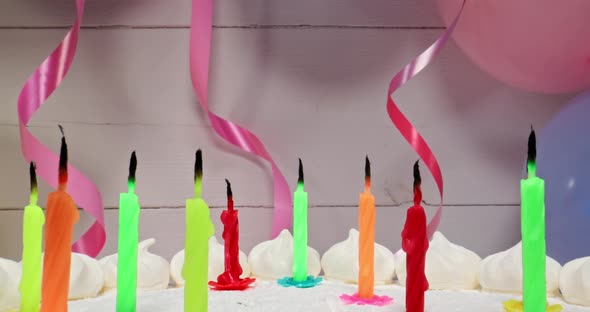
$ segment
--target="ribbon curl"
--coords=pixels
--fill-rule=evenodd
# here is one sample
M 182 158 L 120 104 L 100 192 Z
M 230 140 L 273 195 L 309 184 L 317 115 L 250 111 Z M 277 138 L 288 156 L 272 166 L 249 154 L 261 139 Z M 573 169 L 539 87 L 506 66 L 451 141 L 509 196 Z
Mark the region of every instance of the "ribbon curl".
M 212 0 L 193 0 L 190 37 L 190 67 L 192 82 L 202 107 L 206 113 L 215 131 L 228 142 L 240 148 L 263 158 L 271 164 L 274 183 L 274 197 L 275 209 L 273 219 L 273 238 L 283 229 L 289 228 L 292 222 L 291 197 L 288 186 L 284 177 L 261 141 L 251 132 L 210 112 L 207 101 L 208 93 L 208 82 L 211 42 L 213 5 Z M 393 100 L 393 93 L 432 62 L 440 52 L 449 39 L 457 23 L 465 5 L 464 1 L 458 14 L 451 25 L 447 29 L 432 45 L 400 70 L 391 80 L 388 91 L 387 110 L 391 120 L 406 140 L 418 154 L 426 165 L 436 182 L 440 196 L 440 203 L 435 215 L 428 224 L 428 236 L 431 237 L 438 227 L 442 214 L 443 190 L 443 182 L 441 170 L 435 156 L 425 141 L 416 129 L 403 114 Z
M 274 188 L 274 209 L 272 229 L 272 238 L 276 237 L 281 230 L 291 228 L 292 222 L 292 201 L 290 189 L 283 175 L 262 142 L 250 131 L 230 121 L 226 120 L 211 112 L 208 106 L 208 92 L 209 70 L 212 28 L 213 0 L 193 0 L 190 31 L 190 71 L 193 87 L 198 97 L 200 103 L 216 133 L 229 143 L 264 159 L 271 164 Z
M 42 179 L 55 189 L 58 183 L 58 169 L 59 157 L 32 135 L 26 126 L 34 114 L 52 93 L 56 90 L 67 74 L 76 54 L 79 33 L 84 10 L 85 0 L 76 0 L 77 16 L 71 29 L 57 47 L 32 74 L 27 80 L 18 97 L 18 114 L 22 153 L 27 162 L 35 161 L 37 168 L 37 172 Z M 106 236 L 104 224 L 104 209 L 100 192 L 94 184 L 75 167 L 68 165 L 69 179 L 68 192 L 79 206 L 95 218 L 94 224 L 72 245 L 72 251 L 85 254 L 95 258 L 100 252 L 105 244 Z
M 465 5 L 466 0 L 464 0 L 460 9 L 456 17 L 443 34 L 429 47 L 405 66 L 394 76 L 390 82 L 388 91 L 387 106 L 386 106 L 389 117 L 405 139 L 416 152 L 426 165 L 434 179 L 439 191 L 440 199 L 440 204 L 435 214 L 427 226 L 427 234 L 430 239 L 438 227 L 442 214 L 443 192 L 443 179 L 440 167 L 433 152 L 418 131 L 405 116 L 393 100 L 393 93 L 397 90 L 431 63 L 438 55 L 450 38 L 460 17 Z

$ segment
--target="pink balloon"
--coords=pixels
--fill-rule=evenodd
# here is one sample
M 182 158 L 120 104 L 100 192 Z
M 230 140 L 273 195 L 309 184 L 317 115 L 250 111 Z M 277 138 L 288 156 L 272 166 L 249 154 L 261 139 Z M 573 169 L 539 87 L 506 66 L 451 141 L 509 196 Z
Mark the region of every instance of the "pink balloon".
M 590 0 L 467 0 L 466 6 L 453 35 L 456 42 L 471 59 L 484 70 L 496 78 L 508 84 L 525 90 L 546 93 L 561 93 L 577 91 L 590 88 Z M 463 0 L 437 0 L 441 15 L 448 26 L 457 13 Z

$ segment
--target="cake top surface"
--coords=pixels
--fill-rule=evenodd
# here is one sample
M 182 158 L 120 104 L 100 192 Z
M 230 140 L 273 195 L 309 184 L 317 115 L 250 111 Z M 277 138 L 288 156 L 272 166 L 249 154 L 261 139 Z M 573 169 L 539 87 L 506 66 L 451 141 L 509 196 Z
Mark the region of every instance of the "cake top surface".
M 343 294 L 353 294 L 356 290 L 356 285 L 352 285 L 326 281 L 316 287 L 307 289 L 287 288 L 279 286 L 274 282 L 263 282 L 257 281 L 254 287 L 246 291 L 209 291 L 209 312 L 224 311 L 247 312 L 273 312 L 277 311 L 290 312 L 345 312 L 368 311 L 405 311 L 405 288 L 393 285 L 376 287 L 376 294 L 390 296 L 394 298 L 393 304 L 381 308 L 369 306 L 343 305 L 338 297 Z M 474 291 L 427 291 L 425 308 L 429 312 L 471 312 L 475 311 L 486 312 L 494 312 L 503 311 L 502 302 L 511 299 L 520 299 L 520 296 Z M 142 292 L 138 295 L 137 312 L 178 312 L 183 311 L 183 288 L 177 288 L 161 291 Z M 115 297 L 113 293 L 102 297 L 79 301 L 70 301 L 69 310 L 73 312 L 92 312 L 115 311 Z M 590 307 L 585 307 L 566 304 L 556 298 L 549 298 L 549 303 L 561 303 L 564 307 L 564 311 L 575 312 L 590 312 Z

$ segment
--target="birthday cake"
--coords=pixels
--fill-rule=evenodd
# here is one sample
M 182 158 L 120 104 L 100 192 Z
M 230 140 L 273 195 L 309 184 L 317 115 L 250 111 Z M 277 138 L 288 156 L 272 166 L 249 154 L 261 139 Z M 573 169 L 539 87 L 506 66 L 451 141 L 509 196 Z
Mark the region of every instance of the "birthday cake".
M 258 281 L 254 287 L 246 291 L 233 291 L 229 292 L 209 291 L 209 311 L 216 312 L 226 311 L 245 312 L 271 312 L 278 311 L 293 312 L 297 311 L 314 312 L 378 311 L 405 311 L 405 289 L 399 285 L 379 286 L 375 288 L 376 292 L 390 296 L 395 299 L 392 305 L 380 308 L 370 306 L 350 305 L 343 304 L 338 297 L 344 293 L 350 293 L 355 291 L 355 286 L 337 282 L 327 281 L 313 288 L 286 288 L 269 281 Z M 460 312 L 495 312 L 502 311 L 502 302 L 516 296 L 498 293 L 489 293 L 471 290 L 460 291 L 439 290 L 426 292 L 425 311 L 434 312 L 447 312 L 451 311 Z M 137 301 L 137 311 L 179 312 L 183 310 L 183 289 L 170 289 L 162 291 L 153 291 L 139 294 Z M 92 312 L 115 311 L 115 296 L 110 294 L 102 297 L 79 301 L 71 301 L 69 305 L 70 311 L 78 312 Z M 577 312 L 590 311 L 590 308 L 575 305 L 563 304 L 565 311 Z M 549 299 L 553 302 L 562 302 L 557 299 Z
M 228 207 L 222 214 L 224 245 L 219 244 L 213 235 L 213 228 L 208 207 L 200 197 L 201 157 L 198 150 L 195 165 L 195 198 L 187 200 L 187 221 L 198 221 L 187 228 L 186 249 L 178 252 L 170 262 L 148 251 L 156 242 L 154 238 L 132 243 L 131 237 L 138 238 L 137 228 L 119 237 L 129 243 L 116 254 L 97 260 L 81 254 L 71 253 L 69 242 L 65 241 L 63 252 L 52 256 L 46 245 L 45 255 L 38 253 L 25 263 L 34 263 L 38 255 L 41 265 L 27 267 L 43 273 L 43 282 L 26 292 L 19 287 L 27 269 L 22 263 L 0 259 L 0 312 L 15 311 L 23 302 L 39 302 L 26 299 L 40 296 L 36 291 L 60 290 L 44 298 L 54 299 L 57 293 L 63 298 L 45 306 L 51 311 L 64 311 L 67 303 L 71 312 L 116 311 L 122 297 L 129 299 L 130 310 L 167 312 L 188 310 L 231 311 L 366 311 L 382 307 L 390 311 L 406 311 L 406 300 L 418 311 L 522 311 L 521 296 L 524 288 L 546 284 L 533 290 L 542 298 L 534 302 L 543 310 L 548 303 L 547 311 L 590 311 L 590 258 L 575 259 L 563 266 L 545 254 L 544 248 L 536 251 L 532 264 L 524 265 L 526 257 L 531 257 L 530 238 L 523 234 L 523 242 L 509 249 L 481 259 L 479 255 L 450 241 L 438 231 L 428 240 L 425 213 L 420 205 L 422 198 L 418 161 L 414 166 L 414 205 L 408 209 L 408 216 L 402 232 L 402 250 L 395 253 L 374 241 L 374 225 L 375 211 L 374 198 L 370 191 L 370 164 L 368 156 L 365 161 L 365 191 L 360 195 L 359 214 L 359 231 L 351 229 L 347 238 L 328 249 L 322 256 L 307 244 L 307 226 L 297 226 L 298 221 L 307 221 L 307 194 L 304 190 L 302 165 L 300 160 L 298 186 L 294 199 L 294 236 L 285 229 L 274 239 L 260 243 L 247 254 L 239 249 L 238 211 L 234 209 L 231 185 L 226 179 Z M 129 191 L 120 197 L 129 205 L 120 209 L 120 216 L 126 214 L 138 220 L 140 208 L 134 190 L 136 159 L 134 152 L 130 160 Z M 530 284 L 525 282 L 532 274 L 523 268 L 538 268 Z M 62 137 L 62 157 L 67 160 L 66 140 Z M 60 175 L 67 177 L 65 162 L 60 162 Z M 59 256 L 64 271 L 55 273 Z M 31 170 L 31 186 L 36 184 L 33 164 Z M 67 200 L 69 196 L 62 191 L 49 196 L 62 196 Z M 528 148 L 534 151 L 534 132 Z M 126 227 L 119 230 L 132 228 L 133 220 L 128 220 Z M 47 275 L 54 284 L 45 285 Z M 69 270 L 69 285 L 65 277 Z M 53 226 L 56 233 L 60 226 Z
M 372 311 L 376 307 L 347 304 L 338 298 L 343 294 L 356 292 L 358 271 L 358 257 L 353 256 L 358 250 L 358 231 L 351 229 L 348 238 L 328 249 L 321 258 L 315 249 L 309 248 L 308 259 L 310 274 L 317 276 L 323 268 L 324 282 L 312 288 L 281 287 L 275 280 L 289 274 L 292 263 L 293 238 L 286 229 L 277 238 L 259 244 L 247 255 L 241 251 L 240 263 L 244 269 L 242 277 L 255 276 L 258 280 L 245 291 L 221 291 L 209 290 L 209 311 L 310 311 Z M 430 290 L 426 292 L 425 307 L 428 312 L 446 311 L 503 311 L 502 302 L 511 299 L 520 299 L 522 279 L 520 243 L 509 249 L 489 256 L 482 260 L 476 253 L 450 242 L 441 232 L 435 232 L 426 259 L 426 274 L 430 282 Z M 177 312 L 183 310 L 184 281 L 180 275 L 184 255 L 182 251 L 174 256 L 170 264 L 163 258 L 148 251 L 155 242 L 154 238 L 138 243 L 138 284 L 137 311 Z M 116 311 L 116 255 L 107 256 L 99 261 L 80 254 L 73 254 L 70 279 L 69 311 L 80 312 Z M 571 261 L 562 268 L 556 261 L 547 257 L 547 287 L 549 303 L 562 305 L 565 311 L 590 311 L 590 258 L 583 258 Z M 393 253 L 383 245 L 375 244 L 375 293 L 393 298 L 393 303 L 380 309 L 384 311 L 405 311 L 405 255 L 401 252 Z M 20 299 L 18 287 L 21 272 L 20 263 L 0 258 L 0 312 L 17 311 Z M 223 248 L 213 236 L 209 241 L 209 279 L 214 279 L 223 272 Z

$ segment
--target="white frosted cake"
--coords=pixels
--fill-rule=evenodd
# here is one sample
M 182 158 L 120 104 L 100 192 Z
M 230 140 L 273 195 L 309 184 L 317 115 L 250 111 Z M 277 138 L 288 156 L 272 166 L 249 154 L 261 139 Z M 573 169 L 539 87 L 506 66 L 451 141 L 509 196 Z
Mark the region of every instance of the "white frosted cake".
M 340 294 L 354 294 L 357 290 L 358 258 L 358 232 L 352 228 L 347 239 L 334 245 L 320 258 L 319 253 L 312 248 L 308 250 L 309 275 L 318 276 L 323 269 L 325 279 L 321 284 L 312 288 L 288 288 L 278 285 L 276 279 L 289 275 L 292 262 L 293 239 L 289 231 L 283 231 L 276 239 L 260 243 L 247 255 L 241 251 L 240 262 L 244 270 L 243 276 L 250 275 L 257 278 L 253 286 L 244 291 L 209 291 L 209 312 L 229 311 L 238 312 L 303 311 L 307 312 L 346 311 L 405 311 L 405 255 L 399 251 L 396 256 L 384 246 L 375 243 L 375 294 L 393 297 L 393 303 L 384 307 L 348 305 L 339 300 Z M 430 282 L 430 290 L 426 292 L 425 312 L 470 312 L 503 311 L 503 302 L 512 299 L 520 299 L 522 279 L 520 243 L 509 249 L 489 256 L 482 260 L 478 255 L 447 240 L 442 233 L 437 232 L 433 237 L 426 258 L 426 274 Z M 184 258 L 183 250 L 174 256 L 170 264 L 163 258 L 149 252 L 148 248 L 154 244 L 156 240 L 150 239 L 139 244 L 138 259 L 138 287 L 137 312 L 183 312 L 184 282 L 180 276 Z M 69 312 L 100 312 L 116 310 L 116 255 L 105 257 L 99 261 L 82 255 L 72 254 Z M 562 267 L 554 260 L 548 257 L 547 262 L 548 301 L 552 304 L 562 304 L 564 311 L 581 312 L 590 312 L 590 258 L 577 259 Z M 0 312 L 16 311 L 19 305 L 18 282 L 20 278 L 20 266 L 17 262 L 0 259 Z M 214 237 L 209 240 L 209 279 L 213 279 L 223 271 L 223 248 Z
M 275 282 L 265 281 L 261 282 L 257 281 L 253 288 L 245 291 L 209 291 L 209 312 L 216 312 L 278 312 L 302 312 L 391 311 L 405 311 L 405 289 L 397 285 L 379 286 L 375 288 L 377 294 L 390 296 L 395 299 L 391 305 L 383 307 L 344 305 L 338 297 L 345 293 L 350 294 L 356 290 L 356 285 L 327 281 L 313 288 L 302 289 L 281 287 Z M 427 291 L 426 296 L 425 310 L 429 312 L 503 312 L 502 302 L 517 297 L 509 294 L 491 293 L 476 291 L 443 291 Z M 183 312 L 183 288 L 160 291 L 152 291 L 143 293 L 138 296 L 137 307 L 137 312 Z M 70 311 L 77 312 L 94 312 L 115 311 L 115 297 L 112 293 L 101 297 L 79 301 L 70 301 Z M 590 311 L 589 307 L 564 304 L 558 299 L 551 298 L 550 303 L 562 303 L 565 311 L 577 312 Z

